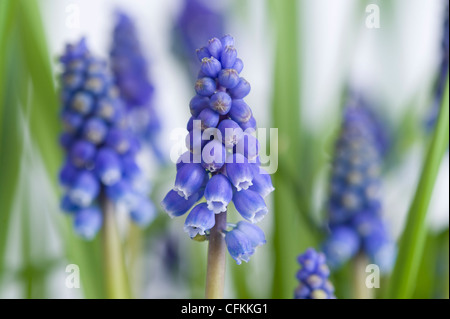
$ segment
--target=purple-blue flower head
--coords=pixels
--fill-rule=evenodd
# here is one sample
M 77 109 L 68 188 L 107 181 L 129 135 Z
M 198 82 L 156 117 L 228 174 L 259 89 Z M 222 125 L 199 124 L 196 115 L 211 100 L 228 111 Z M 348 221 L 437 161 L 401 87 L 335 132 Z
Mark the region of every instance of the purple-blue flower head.
M 60 59 L 63 65 L 61 104 L 62 104 L 61 117 L 64 127 L 61 139 L 66 155 L 65 163 L 61 169 L 59 179 L 65 190 L 61 206 L 65 210 L 71 212 L 74 217 L 74 229 L 83 237 L 89 239 L 93 238 L 102 225 L 102 216 L 99 210 L 102 196 L 116 203 L 123 202 L 133 209 L 130 213 L 133 220 L 141 226 L 151 221 L 154 211 L 148 203 L 141 201 L 142 205 L 136 206 L 139 198 L 144 198 L 147 194 L 135 181 L 136 173 L 131 174 L 131 167 L 136 171 L 137 164 L 136 155 L 139 150 L 139 145 L 126 123 L 124 105 L 115 92 L 114 81 L 108 72 L 105 62 L 96 58 L 89 53 L 84 38 L 78 43 L 67 46 L 65 54 Z
M 159 146 L 156 142 L 155 138 L 159 132 L 160 128 L 160 121 L 157 114 L 154 103 L 154 85 L 149 81 L 148 70 L 148 64 L 141 47 L 136 26 L 131 18 L 121 11 L 116 14 L 116 24 L 113 33 L 113 39 L 112 48 L 110 54 L 112 69 L 120 95 L 125 103 L 127 111 L 127 115 L 130 128 L 144 142 L 149 143 L 158 158 L 160 154 Z
M 323 250 L 327 257 L 329 265 L 334 269 L 338 268 L 359 253 L 366 254 L 372 263 L 378 261 L 384 264 L 383 268 L 388 272 L 395 259 L 395 246 L 388 232 L 381 213 L 382 209 L 382 204 L 379 191 L 381 184 L 382 161 L 388 145 L 380 132 L 381 124 L 376 122 L 373 113 L 367 108 L 367 104 L 362 98 L 353 93 L 344 112 L 342 128 L 335 145 L 335 154 L 331 173 L 330 190 L 328 205 L 328 225 L 331 232 L 323 245 Z M 382 253 L 377 254 L 378 250 L 384 249 Z
M 264 199 L 274 189 L 269 175 L 259 168 L 259 143 L 255 134 L 256 122 L 249 105 L 242 99 L 250 93 L 250 84 L 240 76 L 244 66 L 243 61 L 239 58 L 234 39 L 230 34 L 220 38 L 215 36 L 196 52 L 199 68 L 198 76 L 193 89 L 194 96 L 188 104 L 191 116 L 187 124 L 188 134 L 185 141 L 189 151 L 181 155 L 177 163 L 177 173 L 174 187 L 166 196 L 161 204 L 170 217 L 180 216 L 187 212 L 192 206 L 204 196 L 206 201 L 194 207 L 186 220 L 185 229 L 193 239 L 203 235 L 207 239 L 210 229 L 214 226 L 215 214 L 228 214 L 228 207 L 232 201 L 240 216 L 246 220 L 230 226 L 232 230 L 223 230 L 229 253 L 239 264 L 243 260 L 247 262 L 257 247 L 265 243 L 264 232 L 254 224 L 260 221 L 269 212 Z M 243 127 L 254 129 L 244 132 Z
M 294 296 L 295 299 L 335 299 L 333 286 L 329 279 L 330 272 L 326 263 L 326 258 L 324 254 L 316 251 L 312 248 L 308 248 L 306 252 L 298 257 L 298 261 L 302 268 L 297 273 L 297 279 L 299 280 L 299 284 L 295 291 Z

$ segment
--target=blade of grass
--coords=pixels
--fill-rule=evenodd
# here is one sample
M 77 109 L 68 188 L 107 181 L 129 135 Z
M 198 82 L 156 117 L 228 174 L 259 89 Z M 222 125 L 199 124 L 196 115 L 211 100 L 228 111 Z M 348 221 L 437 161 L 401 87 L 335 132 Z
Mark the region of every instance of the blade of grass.
M 436 128 L 430 145 L 428 150 L 414 198 L 408 214 L 406 226 L 400 242 L 399 251 L 396 264 L 391 278 L 388 298 L 401 298 L 403 299 L 411 297 L 415 284 L 424 248 L 427 231 L 426 222 L 426 215 L 441 161 L 448 148 L 449 140 L 449 84 L 447 79 L 447 84 Z
M 425 247 L 419 270 L 419 274 L 417 278 L 416 285 L 412 299 L 420 299 L 445 298 L 445 281 L 441 280 L 444 278 L 448 278 L 448 243 L 449 245 L 448 236 L 448 228 L 447 230 L 439 234 L 432 232 L 427 236 Z
M 58 119 L 58 103 L 56 91 L 54 83 L 50 59 L 50 55 L 47 49 L 47 43 L 38 5 L 35 0 L 19 0 L 20 7 L 18 18 L 18 22 L 20 29 L 22 49 L 24 53 L 24 60 L 32 82 L 34 90 L 33 107 L 31 108 L 30 121 L 30 128 L 32 135 L 40 150 L 50 176 L 57 176 L 57 171 L 62 159 L 60 148 L 56 144 L 49 141 L 56 141 L 60 131 L 60 127 Z
M 16 37 L 12 36 L 16 30 L 10 33 L 6 42 L 8 50 L 2 50 L 5 59 L 0 61 L 5 62 L 4 67 L 5 72 L 0 72 L 1 83 L 0 87 L 5 88 L 0 98 L 0 112 L 2 115 L 2 122 L 0 122 L 0 276 L 5 265 L 5 255 L 8 233 L 8 227 L 11 215 L 12 208 L 14 204 L 15 192 L 17 188 L 20 171 L 20 159 L 22 155 L 23 147 L 23 142 L 19 128 L 19 111 L 14 107 L 17 103 L 17 94 L 18 72 L 14 73 L 14 65 L 16 65 L 16 59 L 14 53 L 14 49 L 17 45 Z

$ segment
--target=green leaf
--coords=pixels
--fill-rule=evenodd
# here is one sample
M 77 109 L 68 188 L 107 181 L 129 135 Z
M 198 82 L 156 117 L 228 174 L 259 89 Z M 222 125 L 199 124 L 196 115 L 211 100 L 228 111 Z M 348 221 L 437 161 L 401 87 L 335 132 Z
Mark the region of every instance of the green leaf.
M 388 297 L 393 298 L 410 298 L 413 292 L 424 249 L 427 231 L 426 222 L 426 216 L 438 171 L 443 157 L 448 148 L 449 140 L 449 84 L 447 79 L 447 84 L 436 128 L 431 142 L 428 149 L 418 185 L 416 191 L 415 196 L 408 214 L 406 226 L 400 242 L 399 251 L 396 264 L 391 279 Z
M 51 65 L 50 55 L 47 49 L 47 43 L 42 22 L 40 16 L 39 8 L 35 0 L 19 0 L 20 8 L 18 18 L 18 23 L 20 27 L 21 45 L 21 49 L 24 54 L 24 61 L 33 85 L 33 97 L 30 115 L 30 130 L 34 141 L 37 143 L 49 174 L 56 181 L 57 172 L 62 160 L 61 150 L 58 145 L 57 141 L 60 130 L 60 126 L 58 116 L 58 102 Z
M 5 43 L 8 49 L 2 51 L 2 55 L 5 59 L 0 61 L 4 62 L 4 68 L 5 72 L 0 72 L 1 79 L 0 88 L 4 88 L 4 92 L 0 97 L 0 112 L 2 115 L 0 125 L 0 275 L 5 265 L 4 261 L 8 232 L 8 227 L 14 202 L 20 171 L 20 161 L 23 151 L 23 141 L 20 129 L 20 109 L 13 107 L 18 104 L 18 85 L 20 85 L 19 70 L 15 69 L 16 61 L 16 56 L 13 51 L 17 48 L 17 41 L 15 35 L 17 35 L 17 30 L 11 30 Z
M 414 299 L 420 299 L 443 298 L 445 295 L 445 288 L 443 278 L 448 278 L 448 243 L 449 245 L 448 236 L 448 228 L 446 231 L 440 234 L 432 233 L 428 234 L 422 259 L 419 271 L 419 276 L 417 277 L 415 290 L 413 296 Z

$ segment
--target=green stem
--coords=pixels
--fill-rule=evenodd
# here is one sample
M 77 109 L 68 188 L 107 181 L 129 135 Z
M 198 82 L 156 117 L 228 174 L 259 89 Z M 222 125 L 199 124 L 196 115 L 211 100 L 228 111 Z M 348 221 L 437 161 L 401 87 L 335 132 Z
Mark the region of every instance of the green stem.
M 408 214 L 406 226 L 401 240 L 396 264 L 392 275 L 388 297 L 391 298 L 410 298 L 413 292 L 424 248 L 427 230 L 426 225 L 426 216 L 431 197 L 441 161 L 448 147 L 449 139 L 449 107 L 448 103 L 449 95 L 449 85 L 447 76 L 447 84 L 439 116 L 432 141 L 429 147 L 413 202 L 411 206 Z
M 128 268 L 128 277 L 132 287 L 133 287 L 132 295 L 138 295 L 141 290 L 142 286 L 142 274 L 143 266 L 142 261 L 141 254 L 143 250 L 143 230 L 134 223 L 130 223 L 128 239 L 126 247 L 127 252 Z
M 354 299 L 373 299 L 374 297 L 373 292 L 373 288 L 368 288 L 366 285 L 366 276 L 367 278 L 366 268 L 369 263 L 367 258 L 363 253 L 359 253 L 353 261 L 353 289 Z
M 223 232 L 226 228 L 227 216 L 227 211 L 215 215 L 215 225 L 211 230 L 209 240 L 208 254 L 207 269 L 206 282 L 205 297 L 208 299 L 219 299 L 223 298 L 225 278 L 226 252 L 226 246 L 223 234 Z
M 122 250 L 122 246 L 116 224 L 114 210 L 114 204 L 106 197 L 102 195 L 101 202 L 103 217 L 103 230 L 102 234 L 103 243 L 104 271 L 106 287 L 106 294 L 109 299 L 126 299 L 131 297 L 125 265 Z

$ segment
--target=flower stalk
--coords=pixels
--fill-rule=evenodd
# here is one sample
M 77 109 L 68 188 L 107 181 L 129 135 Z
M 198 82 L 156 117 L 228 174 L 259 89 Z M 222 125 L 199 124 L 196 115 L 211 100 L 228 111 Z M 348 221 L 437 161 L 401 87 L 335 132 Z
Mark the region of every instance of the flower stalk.
M 118 231 L 114 214 L 114 204 L 106 196 L 102 196 L 101 201 L 101 206 L 104 222 L 102 232 L 103 256 L 103 260 L 106 294 L 109 299 L 126 299 L 131 298 L 131 295 L 123 256 L 122 247 Z
M 353 287 L 354 299 L 374 299 L 373 288 L 368 288 L 366 284 L 367 275 L 366 270 L 367 265 L 369 264 L 368 259 L 363 253 L 359 253 L 353 260 Z
M 225 231 L 227 224 L 227 211 L 215 215 L 215 225 L 211 230 L 209 238 L 206 281 L 205 298 L 210 299 L 219 299 L 223 298 L 225 277 L 226 259 L 226 245 L 223 233 Z

